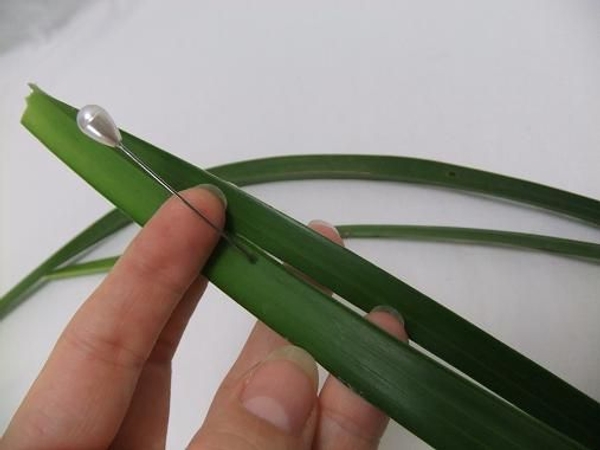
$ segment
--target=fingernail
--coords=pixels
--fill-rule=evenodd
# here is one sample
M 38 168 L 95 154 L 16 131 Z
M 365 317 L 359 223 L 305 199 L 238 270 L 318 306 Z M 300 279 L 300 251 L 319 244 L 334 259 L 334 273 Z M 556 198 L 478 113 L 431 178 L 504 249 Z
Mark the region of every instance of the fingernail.
M 372 312 L 382 312 L 387 313 L 391 315 L 396 319 L 403 325 L 405 324 L 404 318 L 403 317 L 397 310 L 392 307 L 388 305 L 380 305 L 373 308 Z
M 225 195 L 217 186 L 210 184 L 202 184 L 195 187 L 206 190 L 210 192 L 220 199 L 222 203 L 225 208 L 227 207 L 227 199 Z
M 271 353 L 252 373 L 241 395 L 241 401 L 246 410 L 268 422 L 284 432 L 292 434 L 297 434 L 301 432 L 316 402 L 316 393 L 318 382 L 318 376 L 316 364 L 313 358 L 301 348 L 289 345 L 280 348 Z

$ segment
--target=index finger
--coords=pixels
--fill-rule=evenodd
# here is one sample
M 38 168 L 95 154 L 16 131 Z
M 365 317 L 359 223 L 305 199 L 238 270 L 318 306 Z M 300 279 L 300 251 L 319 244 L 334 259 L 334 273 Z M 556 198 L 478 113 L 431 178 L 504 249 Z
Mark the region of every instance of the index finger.
M 31 447 L 42 448 L 78 448 L 107 447 L 115 435 L 126 412 L 142 368 L 168 318 L 209 257 L 219 238 L 218 233 L 198 217 L 180 200 L 172 198 L 165 203 L 137 236 L 106 279 L 76 313 L 62 334 L 45 366 L 12 421 L 3 439 L 9 448 Z M 224 221 L 224 205 L 217 196 L 205 189 L 192 189 L 181 193 L 213 223 L 221 227 Z

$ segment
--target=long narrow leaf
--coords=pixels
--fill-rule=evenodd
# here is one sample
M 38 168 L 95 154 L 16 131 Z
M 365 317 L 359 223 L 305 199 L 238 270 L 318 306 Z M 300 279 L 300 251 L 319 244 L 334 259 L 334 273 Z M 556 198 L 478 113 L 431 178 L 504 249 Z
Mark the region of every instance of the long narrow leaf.
M 282 259 L 365 309 L 381 304 L 395 305 L 405 315 L 411 336 L 421 344 L 523 408 L 583 442 L 593 445 L 599 441 L 595 424 L 600 416 L 598 404 L 546 371 L 420 293 L 348 251 L 338 247 L 227 183 L 129 135 L 124 135 L 128 146 L 148 162 L 168 180 L 181 188 L 201 182 L 210 182 L 220 187 L 229 199 L 229 231 L 239 237 L 245 236 L 260 247 Z M 85 139 L 74 127 L 73 113 L 39 92 L 35 92 L 28 99 L 29 106 L 23 120 L 26 126 L 60 157 L 119 207 L 125 210 L 138 222 L 143 223 L 166 197 L 160 188 L 110 150 Z M 499 424 L 515 421 L 517 411 L 496 406 L 494 410 L 509 414 L 498 422 L 488 422 L 488 426 L 504 428 Z M 514 423 L 504 434 L 517 441 L 531 435 Z M 373 384 L 362 385 L 352 384 L 378 405 L 383 399 L 373 393 Z M 527 428 L 539 438 L 549 432 L 547 427 L 530 419 Z M 239 285 L 235 279 L 228 284 L 215 275 L 216 284 L 229 293 L 237 292 Z M 257 315 L 269 323 L 272 318 L 265 317 L 265 306 L 257 306 Z M 345 378 L 331 361 L 325 361 L 325 366 Z M 235 265 L 230 263 L 227 269 L 215 259 L 215 266 L 234 272 Z M 544 389 L 543 393 L 528 381 L 534 378 Z M 462 421 L 454 433 L 466 433 Z M 404 416 L 383 406 L 394 418 Z M 415 429 L 410 419 L 403 418 L 402 422 Z M 110 177 L 104 176 L 98 171 L 110 173 Z M 470 402 L 463 402 L 460 407 L 466 407 Z M 552 401 L 547 399 L 551 391 Z
M 58 280 L 73 277 L 105 273 L 112 268 L 119 258 L 119 256 L 114 256 L 76 264 L 71 264 L 61 268 L 56 269 L 49 273 L 41 277 L 41 280 L 46 281 Z
M 521 233 L 465 228 L 406 225 L 341 225 L 335 226 L 343 239 L 372 238 L 433 241 L 487 245 L 507 246 L 508 248 L 538 250 L 553 253 L 558 255 L 581 258 L 591 261 L 600 262 L 600 245 L 592 243 L 545 236 Z M 46 281 L 107 272 L 112 268 L 119 257 L 116 256 L 97 260 L 72 264 L 53 270 L 40 278 Z
M 281 181 L 316 179 L 361 179 L 419 183 L 440 186 L 507 198 L 565 214 L 597 225 L 600 214 L 600 202 L 575 194 L 522 180 L 450 164 L 407 157 L 359 155 L 301 155 L 250 160 L 211 168 L 210 172 L 240 186 Z M 118 209 L 110 212 L 68 243 L 61 251 L 66 251 L 66 255 L 53 255 L 36 268 L 0 299 L 0 319 L 19 303 L 37 282 L 46 277 L 67 260 L 123 227 L 130 221 Z M 410 233 L 413 238 L 428 236 L 442 240 L 462 240 L 491 242 L 496 238 L 491 234 L 465 237 L 463 233 L 459 237 L 454 231 L 434 230 L 427 232 L 423 229 L 417 232 L 404 229 L 402 234 Z M 561 254 L 571 254 L 587 258 L 595 254 L 594 247 L 576 245 L 578 249 L 567 243 L 567 247 L 557 243 L 551 244 L 530 242 L 524 246 Z M 521 237 L 498 236 L 498 244 L 523 246 Z M 58 101 L 56 105 L 68 113 L 71 107 Z M 66 248 L 76 243 L 75 250 Z M 399 237 L 398 228 L 394 234 Z M 512 194 L 505 195 L 506 190 Z
M 61 248 L 35 269 L 3 296 L 0 300 L 0 319 L 3 317 L 21 301 L 27 293 L 33 289 L 37 282 L 57 268 L 76 257 L 80 256 L 84 252 L 107 236 L 117 231 L 130 223 L 130 219 L 117 210 L 113 210 L 90 226 Z
M 132 136 L 126 135 L 128 146 L 159 171 L 163 177 L 180 188 L 188 187 L 209 180 L 224 191 L 232 208 L 228 223 L 231 230 L 250 239 L 272 254 L 276 255 L 365 311 L 369 311 L 378 305 L 387 304 L 402 312 L 412 339 L 417 343 L 524 410 L 560 430 L 588 444 L 600 445 L 600 406 L 597 402 L 522 355 L 418 291 L 375 266 L 311 232 L 299 224 L 291 221 L 280 220 L 283 216 L 230 185 L 216 178 L 201 178 L 199 169 Z M 534 189 L 526 184 L 523 189 Z
M 240 185 L 295 179 L 301 180 L 312 179 L 360 179 L 417 183 L 444 187 L 493 196 L 531 205 L 569 216 L 596 225 L 600 225 L 600 201 L 532 182 L 457 165 L 409 157 L 362 155 L 300 155 L 298 156 L 286 156 L 239 162 L 218 167 L 210 170 L 217 176 L 235 180 Z
M 521 249 L 539 250 L 559 255 L 587 259 L 591 261 L 600 261 L 600 245 L 593 243 L 528 233 L 512 232 L 496 230 L 453 227 L 410 225 L 391 225 L 371 224 L 353 225 L 340 225 L 336 227 L 343 238 L 383 238 L 461 243 L 500 246 L 505 246 L 510 248 Z
M 360 155 L 301 155 L 258 159 L 229 164 L 209 169 L 210 172 L 240 186 L 278 181 L 317 179 L 360 179 L 418 183 L 469 191 L 517 201 L 564 214 L 596 225 L 600 224 L 600 203 L 596 200 L 557 189 L 518 179 L 456 165 L 408 157 Z M 4 317 L 42 277 L 47 276 L 64 262 L 64 258 L 56 258 L 52 255 L 11 290 L 0 299 L 0 318 Z M 101 237 L 87 243 L 83 236 L 74 238 L 82 251 L 113 232 L 111 214 L 123 215 L 113 211 L 82 233 L 92 233 Z M 69 114 L 71 107 L 56 100 L 56 106 Z M 118 217 L 119 229 L 127 224 Z M 175 172 L 175 184 L 179 186 Z M 69 252 L 70 258 L 77 253 Z
M 310 351 L 317 360 L 361 395 L 380 407 L 398 422 L 435 447 L 451 449 L 561 448 L 578 447 L 578 444 L 495 397 L 382 331 L 296 277 L 280 265 L 268 259 L 261 249 L 255 248 L 260 260 L 250 266 L 245 259 L 229 247 L 222 247 L 223 253 L 214 258 L 205 273 L 215 283 L 240 304 L 289 339 Z M 267 271 L 266 262 L 272 263 Z M 237 278 L 231 282 L 233 272 Z

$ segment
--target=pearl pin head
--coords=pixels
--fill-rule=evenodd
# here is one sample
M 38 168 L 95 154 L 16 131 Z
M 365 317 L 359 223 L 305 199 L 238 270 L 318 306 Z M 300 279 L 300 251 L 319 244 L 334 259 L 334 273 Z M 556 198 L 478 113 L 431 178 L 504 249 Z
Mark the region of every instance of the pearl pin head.
M 81 131 L 89 137 L 102 144 L 112 147 L 120 147 L 122 138 L 118 128 L 108 112 L 98 105 L 87 105 L 79 110 L 76 120 L 78 126 Z

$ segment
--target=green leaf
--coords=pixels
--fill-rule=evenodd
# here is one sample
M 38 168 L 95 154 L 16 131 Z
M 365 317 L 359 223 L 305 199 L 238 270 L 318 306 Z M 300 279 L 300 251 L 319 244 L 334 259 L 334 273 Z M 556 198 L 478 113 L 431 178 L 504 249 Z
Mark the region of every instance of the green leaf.
M 410 225 L 396 225 L 365 224 L 361 225 L 338 225 L 337 228 L 343 238 L 383 238 L 415 240 L 449 242 L 487 245 L 504 246 L 517 249 L 539 250 L 559 255 L 575 257 L 595 261 L 600 261 L 600 245 L 593 243 L 533 234 L 495 230 L 454 227 Z
M 258 159 L 215 167 L 208 171 L 238 185 L 247 185 L 280 181 L 315 179 L 364 179 L 427 184 L 503 197 L 504 188 L 496 191 L 496 186 L 515 185 L 517 193 L 507 198 L 569 215 L 574 218 L 595 223 L 600 211 L 600 204 L 595 200 L 567 192 L 525 181 L 455 165 L 406 157 L 359 155 L 303 155 Z M 414 239 L 492 243 L 536 249 L 564 255 L 596 259 L 598 244 L 578 242 L 566 240 L 549 242 L 541 236 L 541 241 L 534 235 L 527 236 L 494 230 L 481 230 L 474 232 L 463 229 L 443 227 L 399 228 L 376 231 L 377 238 L 392 234 L 397 238 L 404 236 Z M 68 276 L 66 270 L 60 275 L 52 273 L 65 262 L 131 222 L 118 210 L 113 210 L 96 222 L 61 249 L 65 254 L 51 256 L 0 299 L 0 319 L 17 306 L 40 280 Z M 363 227 L 359 232 L 357 228 L 346 236 L 375 237 Z M 57 105 L 67 113 L 71 111 L 69 106 L 57 101 Z M 457 173 L 466 174 L 467 183 L 463 182 L 463 177 L 458 177 Z M 555 199 L 563 199 L 558 203 Z
M 266 158 L 239 162 L 208 169 L 214 174 L 238 185 L 246 185 L 279 181 L 317 179 L 363 179 L 426 184 L 479 193 L 533 205 L 597 225 L 600 219 L 600 202 L 575 194 L 530 182 L 456 165 L 408 157 L 359 155 L 304 155 Z M 66 251 L 65 255 L 53 255 L 30 273 L 23 280 L 0 299 L 0 319 L 21 301 L 43 277 L 50 277 L 52 272 L 67 260 L 129 223 L 120 211 L 111 211 L 67 244 L 61 251 Z M 472 242 L 492 242 L 496 239 L 502 239 L 497 243 L 535 248 L 565 255 L 570 253 L 587 259 L 591 251 L 593 257 L 595 244 L 546 243 L 537 242 L 517 236 L 495 237 L 489 232 L 486 237 L 479 232 L 477 237 L 472 234 L 468 239 Z M 432 238 L 443 240 L 461 240 L 466 238 L 450 236 L 457 232 L 440 229 L 430 232 L 402 230 L 404 234 L 409 233 L 415 238 L 427 234 Z M 67 114 L 73 113 L 73 107 L 54 99 L 55 105 Z M 174 169 L 174 184 L 180 188 L 186 187 L 178 183 L 177 168 Z M 37 86 L 31 85 L 33 90 L 42 92 Z M 69 249 L 74 244 L 77 251 Z M 399 238 L 399 229 L 394 232 Z
M 337 230 L 344 239 L 369 238 L 378 238 L 432 241 L 505 246 L 509 248 L 539 250 L 560 255 L 581 258 L 592 261 L 600 261 L 600 245 L 591 243 L 552 237 L 521 233 L 479 229 L 448 227 L 408 225 L 392 225 L 367 224 L 363 225 L 336 225 Z M 76 264 L 70 264 L 58 269 L 53 270 L 42 277 L 46 281 L 106 272 L 112 268 L 119 257 L 112 257 Z
M 432 185 L 492 196 L 531 205 L 578 219 L 597 226 L 600 225 L 600 201 L 532 182 L 456 165 L 408 157 L 361 155 L 302 155 L 277 157 L 246 161 L 230 164 L 211 169 L 212 173 L 241 185 L 287 180 L 328 179 L 358 179 L 403 182 Z
M 560 190 L 508 177 L 449 164 L 406 157 L 359 155 L 303 155 L 258 159 L 215 167 L 210 172 L 240 186 L 281 181 L 315 179 L 359 179 L 378 180 L 436 185 L 459 190 L 481 191 L 491 196 L 503 196 L 501 188 L 497 194 L 494 186 L 510 184 L 517 185 L 518 195 L 511 195 L 512 200 L 535 205 L 553 211 L 559 211 L 574 218 L 595 223 L 600 211 L 600 204 L 595 200 Z M 555 239 L 550 241 L 543 237 L 492 230 L 470 231 L 466 229 L 443 227 L 414 227 L 393 225 L 385 230 L 367 231 L 366 225 L 360 229 L 354 228 L 345 237 L 390 237 L 401 238 L 489 243 L 528 248 L 584 258 L 597 259 L 598 244 Z M 53 255 L 30 273 L 23 280 L 0 299 L 0 319 L 24 299 L 39 280 L 70 276 L 66 270 L 52 275 L 63 263 L 132 222 L 120 210 L 113 210 L 86 229 L 60 250 L 61 254 Z M 470 175 L 468 183 L 464 183 L 458 173 Z M 57 101 L 58 105 L 68 114 L 70 107 Z M 563 199 L 559 203 L 554 198 Z M 536 193 L 541 189 L 542 195 Z
M 71 264 L 61 268 L 56 269 L 47 274 L 44 275 L 40 278 L 45 281 L 57 280 L 79 276 L 98 274 L 107 272 L 112 268 L 119 258 L 118 256 L 114 256 L 76 264 Z
M 30 293 L 36 287 L 41 287 L 35 284 L 57 268 L 78 256 L 83 252 L 109 235 L 129 224 L 132 221 L 124 215 L 118 210 L 113 210 L 86 229 L 52 255 L 3 296 L 0 300 L 0 319 L 3 317 L 23 300 L 26 294 Z
M 600 414 L 598 403 L 417 291 L 347 250 L 337 246 L 233 186 L 130 135 L 124 134 L 125 144 L 177 188 L 209 182 L 221 188 L 229 199 L 227 229 L 235 237 L 257 247 L 258 261 L 254 265 L 229 246 L 222 245 L 206 273 L 215 284 L 268 324 L 311 352 L 326 368 L 346 381 L 368 399 L 427 441 L 442 448 L 540 448 L 577 448 L 577 444 L 543 423 L 505 403 L 384 333 L 283 269 L 267 253 L 274 255 L 366 310 L 380 304 L 388 304 L 402 311 L 413 339 L 528 412 L 586 444 L 595 446 L 600 441 L 596 427 Z M 29 98 L 23 123 L 60 158 L 138 223 L 144 223 L 167 197 L 161 188 L 112 150 L 90 141 L 76 129 L 73 110 L 36 90 Z

